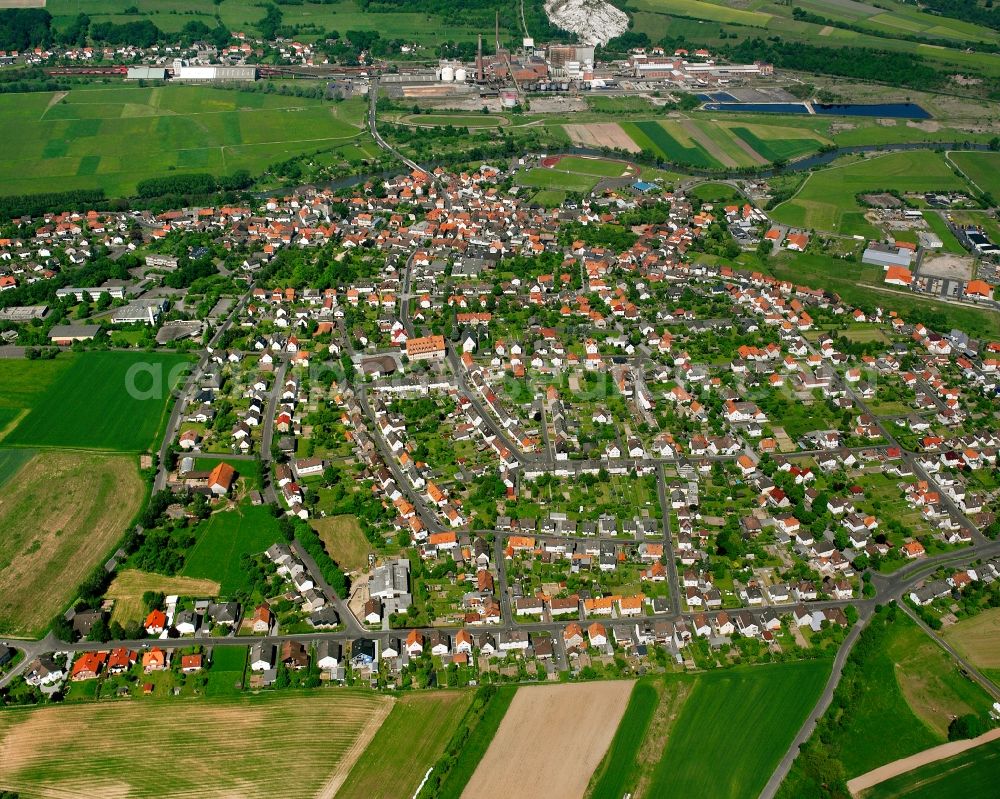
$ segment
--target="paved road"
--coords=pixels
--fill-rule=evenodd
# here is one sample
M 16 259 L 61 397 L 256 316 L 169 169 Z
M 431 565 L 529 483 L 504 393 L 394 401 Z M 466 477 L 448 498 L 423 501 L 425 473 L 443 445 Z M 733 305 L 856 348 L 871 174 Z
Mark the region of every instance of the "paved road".
M 246 291 L 234 304 L 230 313 L 216 331 L 201 354 L 198 361 L 188 374 L 185 383 L 179 391 L 168 421 L 159 452 L 159 462 L 153 489 L 155 493 L 166 488 L 168 472 L 166 465 L 169 447 L 177 435 L 182 419 L 182 414 L 185 404 L 193 394 L 195 387 L 210 359 L 212 351 L 248 300 L 253 287 L 252 282 Z
M 376 123 L 377 115 L 378 77 L 372 77 L 369 84 L 369 104 L 368 121 L 370 132 L 377 145 L 391 153 L 412 170 L 423 172 L 429 175 L 431 171 L 422 167 L 412 160 L 403 155 L 393 147 L 379 134 Z
M 806 742 L 813 733 L 818 722 L 829 706 L 840 679 L 849 654 L 864 628 L 870 620 L 873 612 L 873 603 L 865 603 L 859 610 L 859 621 L 849 632 L 835 657 L 832 671 L 823 692 L 809 716 L 796 735 L 791 745 L 760 794 L 760 799 L 773 799 L 792 766 L 801 746 Z

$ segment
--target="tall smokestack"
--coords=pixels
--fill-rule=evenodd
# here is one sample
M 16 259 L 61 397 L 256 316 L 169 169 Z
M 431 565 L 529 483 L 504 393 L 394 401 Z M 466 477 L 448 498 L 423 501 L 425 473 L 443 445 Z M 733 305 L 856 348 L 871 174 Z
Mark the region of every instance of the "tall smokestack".
M 483 46 L 482 45 L 482 35 L 481 32 L 478 36 L 478 40 L 476 64 L 477 74 L 477 82 L 481 83 L 484 82 Z
M 499 13 L 497 10 L 495 20 L 495 29 L 496 47 L 496 51 L 499 55 L 500 48 L 499 35 Z

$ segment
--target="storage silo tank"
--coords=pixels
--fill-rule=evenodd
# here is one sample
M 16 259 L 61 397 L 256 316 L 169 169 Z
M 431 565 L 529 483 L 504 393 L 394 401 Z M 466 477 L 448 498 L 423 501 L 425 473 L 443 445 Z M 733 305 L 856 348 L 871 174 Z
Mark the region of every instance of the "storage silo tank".
M 453 67 L 449 66 L 444 66 L 441 71 L 441 78 L 442 82 L 453 82 L 455 78 L 455 72 Z
M 467 72 L 465 68 L 459 67 L 461 68 L 456 69 L 454 75 L 455 81 L 459 83 L 464 83 L 467 79 Z

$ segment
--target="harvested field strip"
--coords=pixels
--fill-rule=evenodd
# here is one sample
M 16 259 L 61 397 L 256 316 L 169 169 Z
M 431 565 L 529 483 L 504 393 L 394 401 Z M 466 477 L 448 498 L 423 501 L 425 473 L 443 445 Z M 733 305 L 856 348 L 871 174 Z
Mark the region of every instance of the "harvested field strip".
M 217 700 L 95 704 L 12 711 L 0 714 L 0 760 L 3 764 L 2 787 L 45 799 L 99 796 L 118 799 L 155 796 L 185 797 L 217 797 L 332 796 L 331 786 L 341 783 L 392 707 L 392 698 L 351 691 L 323 691 L 300 695 L 278 695 Z
M 124 625 L 131 621 L 142 621 L 145 615 L 142 603 L 142 596 L 147 591 L 161 592 L 166 595 L 173 595 L 201 598 L 213 598 L 219 595 L 219 583 L 211 580 L 174 577 L 128 569 L 119 573 L 107 590 L 106 597 L 115 600 L 111 619 Z
M 0 499 L 0 578 L 0 630 L 14 634 L 36 634 L 74 597 L 78 584 L 106 557 L 143 502 L 145 487 L 132 458 L 89 454 L 42 452 L 26 463 Z
M 471 799 L 487 796 L 516 796 L 520 799 L 577 799 L 583 795 L 592 773 L 604 756 L 622 717 L 633 686 L 632 682 L 617 681 L 520 688 L 484 757 L 461 796 Z
M 394 799 L 413 796 L 428 769 L 437 761 L 466 711 L 473 696 L 471 690 L 405 693 L 393 706 L 389 715 L 337 794 L 337 799 Z
M 696 145 L 689 147 L 684 146 L 668 133 L 660 123 L 653 121 L 641 121 L 632 124 L 648 139 L 656 150 L 666 159 L 682 164 L 707 168 L 718 167 L 719 163 L 701 147 Z
M 641 149 L 617 123 L 588 123 L 586 124 L 567 124 L 563 127 L 573 144 L 585 147 L 609 147 L 625 150 L 629 152 L 637 152 Z
M 730 167 L 735 167 L 745 160 L 737 150 L 735 143 L 729 139 L 721 129 L 713 127 L 711 133 L 691 120 L 685 120 L 679 125 L 688 134 L 692 141 L 700 146 L 714 158 L 725 166 Z

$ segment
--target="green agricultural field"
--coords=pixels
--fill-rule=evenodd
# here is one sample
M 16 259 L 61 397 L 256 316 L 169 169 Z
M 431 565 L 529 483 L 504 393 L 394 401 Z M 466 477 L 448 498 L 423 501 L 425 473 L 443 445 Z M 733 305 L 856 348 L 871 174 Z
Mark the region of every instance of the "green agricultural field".
M 732 132 L 748 144 L 755 151 L 769 161 L 788 161 L 814 152 L 819 149 L 819 141 L 809 138 L 771 139 L 766 140 L 760 137 L 753 131 L 746 127 L 732 127 Z
M 817 700 L 829 675 L 831 663 L 825 659 L 735 669 L 666 678 L 695 680 L 694 688 L 670 734 L 661 759 L 654 772 L 648 795 L 660 798 L 697 796 L 701 799 L 728 797 L 735 799 L 758 794 Z
M 796 196 L 773 209 L 772 216 L 776 221 L 796 227 L 877 238 L 880 232 L 864 219 L 864 209 L 857 204 L 856 194 L 890 188 L 903 192 L 937 190 L 968 190 L 965 181 L 955 175 L 940 154 L 921 150 L 883 155 L 833 166 L 811 174 Z
M 995 194 L 1000 193 L 1000 153 L 992 152 L 958 152 L 950 154 L 950 157 L 966 176 L 982 190 Z
M 604 760 L 592 777 L 588 794 L 593 799 L 624 796 L 633 789 L 638 777 L 635 765 L 649 726 L 660 700 L 657 688 L 648 681 L 639 681 L 634 688 L 624 715 Z
M 318 100 L 190 86 L 142 87 L 126 84 L 112 88 L 75 89 L 67 93 L 7 94 L 0 96 L 0 133 L 8 143 L 0 157 L 0 195 L 101 187 L 111 196 L 129 195 L 141 179 L 179 173 L 231 174 L 243 168 L 257 175 L 269 165 L 303 153 L 320 151 L 367 140 L 367 136 L 353 120 L 358 116 L 350 106 L 364 104 L 362 99 L 333 104 Z
M 662 123 L 655 121 L 623 122 L 620 127 L 644 150 L 650 150 L 667 160 L 696 167 L 711 168 L 721 167 L 721 163 L 705 150 L 702 146 L 688 138 L 684 132 L 678 128 L 676 123 Z M 671 125 L 671 133 L 666 128 L 667 124 Z
M 497 688 L 487 701 L 487 704 L 472 729 L 466 731 L 464 739 L 457 753 L 457 757 L 434 796 L 438 799 L 460 799 L 462 793 L 490 745 L 517 691 L 517 686 L 505 685 Z
M 455 731 L 474 697 L 471 690 L 407 693 L 399 698 L 373 740 L 354 766 L 343 786 L 336 795 L 336 799 L 394 799 L 413 796 L 428 769 L 435 765 Z
M 992 741 L 946 759 L 926 765 L 882 783 L 862 793 L 863 799 L 993 799 L 997 793 L 997 775 L 1000 771 L 1000 741 Z
M 102 450 L 122 452 L 144 452 L 152 446 L 163 427 L 172 390 L 182 381 L 184 365 L 190 361 L 186 356 L 166 353 L 91 352 L 60 357 L 54 362 L 17 362 L 23 375 L 10 390 L 0 383 L 0 401 L 11 404 L 19 402 L 30 411 L 4 439 L 5 446 L 17 446 Z M 39 393 L 26 388 L 36 371 L 45 388 Z
M 552 189 L 583 193 L 590 193 L 599 181 L 597 176 L 585 175 L 542 167 L 538 167 L 517 173 L 514 181 L 520 185 L 536 187 L 542 189 Z
M 195 533 L 197 539 L 186 558 L 182 576 L 215 580 L 220 583 L 221 595 L 229 595 L 246 588 L 246 576 L 240 564 L 241 557 L 245 554 L 254 555 L 262 553 L 271 545 L 283 539 L 269 506 L 254 506 L 244 503 L 234 510 L 218 512 L 200 524 Z
M 383 13 L 364 12 L 355 0 L 335 0 L 327 2 L 280 3 L 283 26 L 293 29 L 295 38 L 310 41 L 325 37 L 327 31 L 335 30 L 343 34 L 350 30 L 378 31 L 383 39 L 401 38 L 431 46 L 440 43 L 442 30 L 447 30 L 448 39 L 454 41 L 474 41 L 478 31 L 456 17 L 404 11 Z M 245 31 L 248 35 L 256 33 L 255 25 L 263 17 L 264 11 L 260 5 L 239 0 L 219 0 L 210 4 L 193 0 L 89 0 L 83 9 L 94 22 L 110 21 L 120 24 L 146 17 L 165 32 L 176 32 L 192 20 L 200 21 L 210 27 L 215 27 L 219 16 L 223 25 L 231 31 Z M 47 0 L 46 7 L 55 18 L 54 24 L 59 30 L 68 27 L 81 9 L 76 0 Z M 502 37 L 522 36 L 519 17 L 512 14 L 501 14 L 500 29 Z M 136 8 L 139 14 L 125 13 L 127 8 Z

